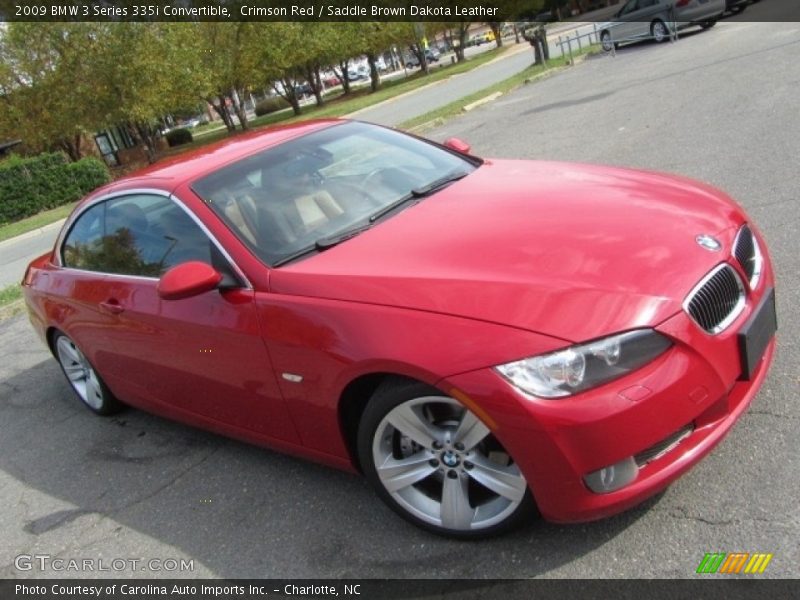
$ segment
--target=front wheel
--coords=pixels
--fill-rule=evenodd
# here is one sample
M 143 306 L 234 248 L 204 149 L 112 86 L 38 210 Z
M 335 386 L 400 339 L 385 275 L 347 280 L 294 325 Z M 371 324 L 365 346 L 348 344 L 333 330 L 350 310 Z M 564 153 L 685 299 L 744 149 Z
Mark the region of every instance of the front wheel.
M 120 411 L 124 407 L 113 395 L 84 355 L 71 339 L 59 331 L 53 341 L 56 357 L 73 390 L 78 397 L 90 410 L 100 415 L 110 415 Z
M 651 35 L 656 43 L 661 43 L 668 39 L 669 35 L 669 31 L 663 21 L 655 20 L 651 25 Z
M 370 401 L 360 423 L 358 439 L 359 459 L 367 477 L 383 500 L 395 511 L 410 522 L 439 534 L 460 538 L 475 538 L 498 534 L 517 525 L 534 512 L 534 503 L 525 479 L 516 463 L 482 421 L 470 410 L 457 401 L 424 384 L 401 380 L 384 383 Z

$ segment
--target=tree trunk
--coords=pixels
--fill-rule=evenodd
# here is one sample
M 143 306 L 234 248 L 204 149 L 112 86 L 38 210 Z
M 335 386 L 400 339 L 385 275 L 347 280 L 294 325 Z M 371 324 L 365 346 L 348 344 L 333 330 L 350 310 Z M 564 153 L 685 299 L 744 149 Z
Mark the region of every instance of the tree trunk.
M 82 158 L 81 141 L 81 134 L 77 134 L 71 138 L 66 138 L 62 139 L 59 145 L 67 154 L 71 161 L 75 162 Z
M 349 59 L 339 62 L 339 71 L 334 67 L 334 71 L 341 82 L 343 89 L 344 94 L 347 95 L 351 92 L 349 76 L 348 77 L 349 69 Z
M 543 54 L 543 59 L 546 61 L 550 59 L 549 50 L 549 44 L 547 38 L 547 34 L 545 26 L 540 26 L 537 30 L 535 35 L 539 39 L 541 47 Z
M 245 131 L 248 129 L 248 124 L 246 111 L 244 103 L 241 98 L 240 90 L 232 89 L 230 95 L 236 116 L 238 117 L 242 130 Z
M 458 40 L 459 44 L 455 49 L 455 53 L 457 58 L 457 62 L 461 62 L 465 61 L 465 56 L 464 52 L 466 47 L 468 31 L 470 23 L 463 23 L 459 25 L 458 31 Z
M 415 44 L 411 44 L 410 48 L 412 52 L 416 57 L 420 64 L 422 70 L 426 75 L 429 74 L 429 68 L 423 47 L 420 42 Z
M 319 67 L 312 65 L 307 65 L 305 71 L 305 75 L 314 95 L 317 106 L 322 106 L 324 102 L 321 83 L 319 76 L 318 77 Z
M 156 161 L 156 145 L 155 132 L 149 123 L 140 122 L 136 122 L 135 126 L 138 137 L 144 146 L 148 162 L 151 164 Z
M 370 53 L 366 55 L 370 69 L 371 89 L 372 92 L 376 92 L 380 87 L 380 77 L 377 66 L 377 58 L 374 53 Z
M 513 25 L 513 30 L 515 37 L 515 43 L 518 44 L 520 43 L 520 38 L 519 31 L 516 25 Z
M 226 104 L 225 96 L 220 95 L 216 98 L 210 98 L 206 99 L 207 102 L 219 116 L 229 132 L 235 131 L 235 125 L 232 120 L 229 110 Z M 215 100 L 220 103 L 218 105 Z
M 276 92 L 282 97 L 288 101 L 295 115 L 300 115 L 302 111 L 293 83 L 289 77 L 283 77 L 280 81 L 284 90 L 282 93 L 277 87 L 273 86 Z
M 501 29 L 502 23 L 498 22 L 488 22 L 488 24 L 495 37 L 496 48 L 497 47 L 499 48 L 503 46 L 503 42 L 501 34 Z

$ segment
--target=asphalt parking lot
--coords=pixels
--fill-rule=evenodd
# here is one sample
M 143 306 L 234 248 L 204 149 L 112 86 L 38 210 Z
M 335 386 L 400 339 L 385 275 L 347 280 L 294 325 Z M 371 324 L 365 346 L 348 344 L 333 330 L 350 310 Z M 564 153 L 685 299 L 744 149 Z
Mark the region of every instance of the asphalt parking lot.
M 192 559 L 194 570 L 167 574 L 192 577 L 499 577 L 692 577 L 705 552 L 773 552 L 765 577 L 798 577 L 800 509 L 796 494 L 800 480 L 798 388 L 800 384 L 800 299 L 798 241 L 800 218 L 797 189 L 800 136 L 797 91 L 800 80 L 800 23 L 773 24 L 726 21 L 706 32 L 684 35 L 677 44 L 636 46 L 593 60 L 516 91 L 426 134 L 435 139 L 458 136 L 470 141 L 476 155 L 589 161 L 670 171 L 701 179 L 723 188 L 744 206 L 767 237 L 778 273 L 779 350 L 772 372 L 749 412 L 711 455 L 666 491 L 637 509 L 597 523 L 565 526 L 540 523 L 502 538 L 470 544 L 443 540 L 409 526 L 384 507 L 363 479 L 199 431 L 133 410 L 108 419 L 94 417 L 73 397 L 56 364 L 21 315 L 0 323 L 0 526 L 0 577 L 87 576 L 92 574 L 17 569 L 14 558 L 23 553 L 65 558 Z M 156 576 L 165 574 L 126 569 L 103 576 Z

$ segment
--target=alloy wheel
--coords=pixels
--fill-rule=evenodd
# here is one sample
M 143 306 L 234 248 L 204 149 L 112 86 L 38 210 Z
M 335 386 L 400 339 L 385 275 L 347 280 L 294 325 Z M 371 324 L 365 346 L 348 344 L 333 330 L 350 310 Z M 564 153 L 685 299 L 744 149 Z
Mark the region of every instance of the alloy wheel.
M 512 515 L 523 501 L 527 490 L 526 480 L 509 455 L 475 414 L 450 397 L 429 396 L 407 400 L 390 410 L 379 424 L 373 437 L 372 456 L 379 481 L 392 498 L 408 513 L 424 522 L 451 532 L 464 532 L 485 529 L 501 523 Z
M 666 27 L 664 23 L 660 21 L 654 21 L 652 28 L 652 33 L 654 40 L 658 43 L 665 41 L 668 35 Z
M 105 401 L 103 388 L 95 371 L 83 354 L 70 339 L 63 335 L 58 338 L 56 343 L 57 357 L 71 385 L 82 401 L 95 411 L 102 411 Z

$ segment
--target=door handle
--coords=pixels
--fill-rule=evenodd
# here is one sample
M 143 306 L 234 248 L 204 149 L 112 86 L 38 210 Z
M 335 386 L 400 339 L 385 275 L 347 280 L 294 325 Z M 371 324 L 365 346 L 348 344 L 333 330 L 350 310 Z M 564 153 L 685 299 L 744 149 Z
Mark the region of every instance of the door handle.
M 110 313 L 114 314 L 118 314 L 124 311 L 124 307 L 115 299 L 110 299 L 104 302 L 100 302 L 100 307 Z

